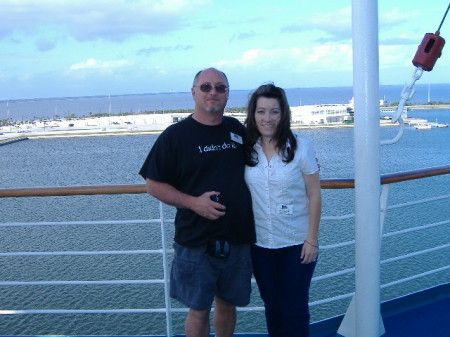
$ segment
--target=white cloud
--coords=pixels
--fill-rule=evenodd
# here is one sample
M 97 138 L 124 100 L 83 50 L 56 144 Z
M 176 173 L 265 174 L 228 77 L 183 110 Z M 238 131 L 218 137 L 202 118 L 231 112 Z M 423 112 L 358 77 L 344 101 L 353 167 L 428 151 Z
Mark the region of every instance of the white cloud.
M 74 71 L 95 70 L 107 73 L 117 69 L 129 66 L 130 62 L 126 60 L 109 61 L 105 61 L 99 60 L 92 58 L 86 59 L 86 61 L 74 64 L 70 66 L 70 71 Z
M 267 63 L 268 60 L 273 58 L 277 51 L 275 50 L 255 49 L 245 51 L 239 59 L 231 60 L 221 60 L 217 62 L 217 66 L 221 67 L 226 66 L 236 67 L 237 66 L 253 66 L 257 64 L 262 65 L 262 63 Z
M 339 40 L 351 38 L 351 7 L 345 7 L 333 11 L 327 12 L 322 11 L 317 14 L 299 18 L 297 22 L 289 24 L 283 27 L 281 31 L 285 33 L 299 33 L 311 31 L 316 31 L 328 34 L 322 39 L 331 41 L 339 39 Z
M 353 60 L 352 56 L 353 52 L 351 44 L 329 44 L 310 48 L 259 49 L 254 49 L 243 52 L 239 58 L 227 60 L 222 60 L 216 64 L 216 66 L 227 71 L 254 73 L 257 78 L 259 73 L 267 74 L 271 78 L 283 74 L 280 78 L 288 78 L 294 74 L 323 74 L 322 81 L 329 74 L 329 81 L 334 83 L 340 79 L 332 78 L 333 74 L 349 74 L 350 80 L 353 69 Z M 414 67 L 411 61 L 414 55 L 415 47 L 406 47 L 402 45 L 389 45 L 385 46 L 380 46 L 379 58 L 380 70 L 380 75 L 384 72 L 389 72 L 400 67 L 409 68 L 413 73 Z M 409 72 L 404 79 L 408 80 Z
M 2 0 L 0 4 L 0 38 L 18 31 L 28 33 L 37 31 L 39 27 L 54 25 L 65 27 L 77 40 L 94 40 L 98 38 L 117 41 L 121 41 L 135 34 L 162 34 L 177 29 L 186 24 L 185 21 L 191 11 L 204 4 L 206 0 L 117 0 L 113 1 L 107 0 L 82 0 L 72 1 L 50 0 Z
M 405 9 L 393 8 L 388 11 L 383 11 L 379 13 L 379 22 L 380 26 L 388 26 L 397 25 L 402 23 L 409 22 L 416 20 L 420 15 L 420 11 L 416 10 L 411 10 L 411 8 Z
M 345 45 L 331 45 L 317 46 L 313 48 L 294 48 L 272 49 L 254 49 L 244 52 L 240 58 L 233 60 L 221 60 L 217 65 L 221 67 L 255 67 L 258 69 L 275 69 L 283 68 L 284 70 L 289 68 L 298 71 L 325 70 L 335 70 L 331 68 L 341 69 L 352 69 L 352 49 L 351 45 Z
M 322 29 L 332 33 L 341 32 L 347 32 L 351 30 L 351 7 L 345 7 L 332 12 L 325 12 L 312 16 L 307 20 L 308 24 L 312 26 L 317 29 Z
M 344 44 L 339 44 L 337 45 L 328 45 L 316 46 L 312 48 L 312 53 L 308 54 L 306 60 L 309 66 L 314 65 L 321 69 L 338 69 L 342 70 L 345 69 L 347 70 L 352 69 L 352 46 Z
M 414 56 L 415 51 L 402 45 L 386 45 L 384 46 L 380 46 L 379 53 L 380 62 L 379 60 L 380 68 L 384 69 L 394 67 L 411 65 L 411 70 L 415 69 L 412 64 L 412 60 Z
M 282 32 L 299 33 L 310 30 L 321 31 L 327 35 L 316 40 L 321 43 L 325 43 L 333 41 L 351 40 L 352 36 L 352 8 L 349 6 L 326 12 L 322 12 L 303 18 L 296 23 L 288 25 L 282 28 Z M 419 10 L 392 8 L 388 10 L 380 10 L 378 14 L 379 20 L 379 31 L 381 38 L 388 33 L 390 29 L 395 28 L 403 24 L 419 19 L 421 14 Z M 399 38 L 399 36 L 394 36 L 389 39 Z

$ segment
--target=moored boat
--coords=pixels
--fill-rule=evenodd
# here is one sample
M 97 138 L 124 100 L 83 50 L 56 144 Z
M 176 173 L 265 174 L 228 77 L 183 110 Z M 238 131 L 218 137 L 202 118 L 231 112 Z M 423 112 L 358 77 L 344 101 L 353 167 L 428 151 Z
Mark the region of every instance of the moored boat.
M 429 123 L 419 123 L 415 125 L 414 124 L 414 128 L 418 130 L 427 130 L 431 129 L 431 124 Z

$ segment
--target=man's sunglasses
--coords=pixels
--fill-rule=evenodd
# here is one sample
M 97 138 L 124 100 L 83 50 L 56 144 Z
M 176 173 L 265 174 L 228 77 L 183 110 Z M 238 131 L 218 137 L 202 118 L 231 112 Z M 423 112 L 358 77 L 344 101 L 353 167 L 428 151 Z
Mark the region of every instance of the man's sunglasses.
M 208 83 L 204 83 L 199 86 L 199 87 L 201 91 L 206 93 L 210 92 L 213 88 L 214 87 L 210 84 Z M 227 86 L 223 84 L 219 84 L 214 86 L 216 92 L 219 93 L 224 93 L 228 90 L 228 86 Z M 195 84 L 194 87 L 196 86 Z

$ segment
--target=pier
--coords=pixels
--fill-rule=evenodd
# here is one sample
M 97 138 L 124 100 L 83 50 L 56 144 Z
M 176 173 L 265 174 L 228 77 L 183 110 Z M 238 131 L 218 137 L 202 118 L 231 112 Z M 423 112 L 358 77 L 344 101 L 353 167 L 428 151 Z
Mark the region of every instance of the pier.
M 21 137 L 16 137 L 10 138 L 0 139 L 0 146 L 6 145 L 22 141 L 30 139 L 27 137 L 23 137 L 23 136 Z

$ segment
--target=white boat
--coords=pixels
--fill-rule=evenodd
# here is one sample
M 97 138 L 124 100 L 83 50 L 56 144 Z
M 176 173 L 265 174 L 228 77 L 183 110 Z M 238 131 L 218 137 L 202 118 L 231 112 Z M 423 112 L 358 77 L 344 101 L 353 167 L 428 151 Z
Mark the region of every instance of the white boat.
M 419 123 L 414 126 L 416 128 L 414 129 L 421 130 L 426 130 L 431 129 L 431 124 L 427 123 Z
M 448 124 L 446 123 L 438 123 L 438 122 L 437 118 L 436 121 L 434 123 L 430 123 L 432 127 L 440 128 L 444 128 L 448 127 Z

